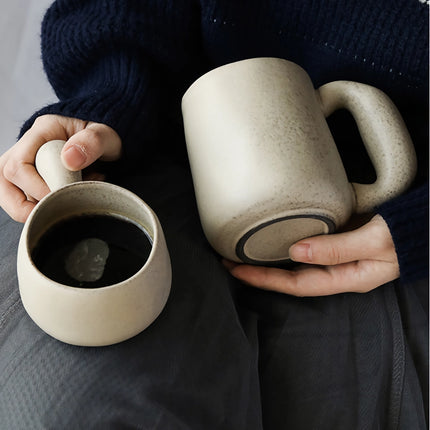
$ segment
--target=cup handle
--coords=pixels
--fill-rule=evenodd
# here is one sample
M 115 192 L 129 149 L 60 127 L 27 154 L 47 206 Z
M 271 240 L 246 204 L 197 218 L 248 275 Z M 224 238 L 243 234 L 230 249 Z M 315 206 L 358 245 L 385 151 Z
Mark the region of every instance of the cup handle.
M 54 191 L 70 183 L 82 181 L 82 176 L 81 171 L 70 171 L 63 166 L 61 159 L 61 151 L 65 143 L 63 140 L 52 140 L 41 146 L 36 155 L 35 164 L 37 170 L 47 184 L 51 191 Z
M 334 81 L 320 87 L 317 91 L 320 97 L 323 112 L 326 117 L 338 109 L 345 108 L 352 114 L 356 122 L 362 139 L 376 172 L 377 180 L 371 184 L 352 183 L 356 198 L 355 212 L 360 213 L 372 211 L 376 206 L 404 192 L 411 184 L 416 174 L 417 162 L 414 147 L 404 122 L 397 108 L 386 94 L 372 86 L 350 81 Z

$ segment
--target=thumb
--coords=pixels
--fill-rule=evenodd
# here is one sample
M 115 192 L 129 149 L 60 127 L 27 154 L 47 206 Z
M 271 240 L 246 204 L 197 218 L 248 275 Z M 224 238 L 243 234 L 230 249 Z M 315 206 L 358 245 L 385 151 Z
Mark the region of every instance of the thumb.
M 295 261 L 320 265 L 335 265 L 349 262 L 369 259 L 382 260 L 386 261 L 391 260 L 394 250 L 394 246 L 389 229 L 384 220 L 380 215 L 376 215 L 367 223 L 361 227 L 355 230 L 347 232 L 329 235 L 311 237 L 300 241 L 290 247 L 290 256 Z
M 113 161 L 119 158 L 121 154 L 121 140 L 119 136 L 111 127 L 99 123 L 89 122 L 87 127 L 73 135 L 65 144 L 62 151 L 62 161 L 65 167 L 73 171 L 81 170 L 88 166 L 100 158 L 105 161 Z

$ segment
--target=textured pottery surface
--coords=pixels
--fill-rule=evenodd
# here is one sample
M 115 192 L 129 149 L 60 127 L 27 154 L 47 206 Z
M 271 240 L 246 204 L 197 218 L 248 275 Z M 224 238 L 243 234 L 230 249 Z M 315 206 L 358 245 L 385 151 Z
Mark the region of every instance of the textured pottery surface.
M 201 221 L 208 240 L 219 253 L 232 260 L 256 263 L 269 263 L 288 260 L 288 249 L 295 242 L 305 237 L 332 232 L 347 221 L 353 212 L 367 212 L 376 205 L 403 192 L 410 184 L 415 174 L 416 162 L 413 146 L 405 126 L 396 108 L 384 93 L 366 85 L 345 81 L 332 82 L 316 90 L 306 72 L 295 63 L 275 58 L 256 58 L 226 65 L 211 71 L 197 80 L 187 91 L 182 100 L 185 134 Z M 347 108 L 355 118 L 365 145 L 377 173 L 377 181 L 370 185 L 349 183 L 339 154 L 326 121 L 326 116 L 340 108 Z
M 171 269 L 169 255 L 161 226 L 154 212 L 139 198 L 127 190 L 111 184 L 100 182 L 77 182 L 72 184 L 62 186 L 42 199 L 30 215 L 23 228 L 18 249 L 17 267 L 20 292 L 23 304 L 30 317 L 46 332 L 61 341 L 76 345 L 91 346 L 107 345 L 119 342 L 138 334 L 155 320 L 164 307 L 169 295 L 171 283 Z M 42 234 L 55 223 L 67 217 L 92 213 L 122 216 L 139 225 L 147 231 L 153 242 L 151 252 L 145 265 L 133 276 L 120 283 L 100 288 L 78 288 L 60 284 L 44 276 L 35 266 L 31 258 L 31 252 Z M 42 164 L 47 160 L 52 159 L 52 154 L 42 155 Z M 58 152 L 58 146 L 54 143 L 51 150 Z M 65 183 L 58 178 L 58 171 L 55 176 L 57 183 Z M 38 170 L 43 171 L 45 166 L 38 164 Z

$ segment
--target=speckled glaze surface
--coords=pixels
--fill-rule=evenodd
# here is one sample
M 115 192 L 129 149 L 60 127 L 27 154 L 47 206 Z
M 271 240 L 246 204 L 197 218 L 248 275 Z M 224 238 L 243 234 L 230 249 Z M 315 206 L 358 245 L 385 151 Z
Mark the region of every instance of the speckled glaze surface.
M 220 254 L 232 260 L 266 264 L 288 260 L 288 249 L 296 241 L 312 235 L 330 233 L 347 221 L 353 212 L 367 212 L 376 205 L 404 191 L 410 184 L 415 174 L 416 162 L 412 143 L 398 111 L 385 94 L 375 88 L 353 82 L 343 81 L 332 82 L 316 90 L 306 72 L 295 63 L 275 58 L 256 58 L 229 64 L 213 70 L 198 79 L 186 92 L 182 101 L 185 134 L 201 222 L 208 240 Z M 370 185 L 349 183 L 340 157 L 325 118 L 339 107 L 350 110 L 358 124 L 364 143 L 377 172 L 377 181 Z
M 127 339 L 139 333 L 154 321 L 165 306 L 170 292 L 171 282 L 171 268 L 169 254 L 161 226 L 154 212 L 138 197 L 126 189 L 104 182 L 89 181 L 62 185 L 39 202 L 24 225 L 18 248 L 17 267 L 20 293 L 24 307 L 36 324 L 46 332 L 57 339 L 70 344 L 86 346 L 99 346 L 113 344 Z M 144 228 L 152 239 L 152 250 L 146 263 L 135 275 L 120 283 L 105 287 L 92 289 L 72 287 L 55 282 L 43 275 L 35 266 L 31 258 L 31 253 L 42 234 L 55 223 L 67 217 L 92 213 L 114 215 L 124 217 Z M 46 156 L 39 157 L 37 168 L 41 171 L 48 167 L 42 164 L 47 160 L 54 160 L 53 152 L 58 154 L 58 143 L 45 145 Z M 66 182 L 65 178 L 61 179 L 62 170 L 59 166 L 54 177 L 57 184 Z

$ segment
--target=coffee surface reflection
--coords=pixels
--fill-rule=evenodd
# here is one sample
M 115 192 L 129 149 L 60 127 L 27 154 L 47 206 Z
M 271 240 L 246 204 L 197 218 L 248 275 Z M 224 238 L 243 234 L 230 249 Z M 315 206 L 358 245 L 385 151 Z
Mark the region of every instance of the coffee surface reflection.
M 92 214 L 70 217 L 58 222 L 48 229 L 42 236 L 32 252 L 32 259 L 39 271 L 49 278 L 61 284 L 83 288 L 97 288 L 115 284 L 128 279 L 140 270 L 148 259 L 152 248 L 152 241 L 145 230 L 126 218 L 116 216 L 100 214 Z

